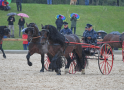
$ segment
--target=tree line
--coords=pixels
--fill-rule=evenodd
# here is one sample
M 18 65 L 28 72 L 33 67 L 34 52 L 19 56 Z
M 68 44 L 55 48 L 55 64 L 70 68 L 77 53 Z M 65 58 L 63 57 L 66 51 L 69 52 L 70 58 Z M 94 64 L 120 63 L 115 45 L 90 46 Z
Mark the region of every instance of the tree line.
M 89 5 L 105 5 L 118 6 L 124 6 L 124 0 L 89 0 Z M 47 4 L 47 0 L 22 0 L 22 3 L 36 3 L 43 4 Z M 52 4 L 70 4 L 70 0 L 52 0 Z M 79 5 L 85 5 L 85 0 L 79 0 Z M 12 2 L 16 2 L 16 0 L 12 0 Z

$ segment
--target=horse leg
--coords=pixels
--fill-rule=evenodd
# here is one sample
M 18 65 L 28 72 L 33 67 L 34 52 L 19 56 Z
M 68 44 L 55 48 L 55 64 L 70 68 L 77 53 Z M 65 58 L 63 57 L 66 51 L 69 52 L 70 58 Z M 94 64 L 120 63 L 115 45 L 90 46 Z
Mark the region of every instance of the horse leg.
M 2 51 L 4 59 L 5 57 L 6 59 L 6 56 L 3 49 L 2 48 L 2 44 L 0 44 L 0 50 Z
M 44 54 L 41 54 L 41 61 L 42 67 L 40 71 L 40 72 L 44 72 Z
M 68 56 L 67 58 L 66 56 L 67 60 L 67 65 L 65 67 L 65 74 L 69 73 L 69 67 L 72 60 L 71 59 L 69 55 Z
M 60 68 L 62 68 L 62 59 L 61 58 L 62 54 L 62 50 L 58 51 L 58 53 L 52 58 L 51 63 L 52 69 L 55 69 L 55 72 L 58 74 L 56 75 L 61 75 L 61 71 Z
M 32 63 L 30 61 L 30 56 L 31 56 L 29 52 L 28 51 L 27 57 L 26 55 L 28 65 L 31 66 L 32 66 Z

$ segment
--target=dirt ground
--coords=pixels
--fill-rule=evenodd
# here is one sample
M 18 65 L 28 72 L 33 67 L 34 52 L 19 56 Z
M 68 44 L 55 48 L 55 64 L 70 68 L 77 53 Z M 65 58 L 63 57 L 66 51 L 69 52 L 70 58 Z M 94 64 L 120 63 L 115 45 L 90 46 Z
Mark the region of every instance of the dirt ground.
M 85 90 L 123 90 L 124 88 L 124 62 L 122 62 L 122 56 L 120 55 L 115 55 L 115 58 L 112 71 L 111 72 L 109 75 L 102 75 L 99 70 L 97 60 L 87 60 L 89 61 L 89 65 L 87 69 L 86 68 L 86 73 L 85 75 L 81 75 L 80 71 L 75 74 L 67 74 L 65 75 L 63 71 L 62 74 L 62 75 L 57 76 L 55 72 L 51 72 L 45 71 L 44 73 L 40 73 L 41 66 L 40 59 L 41 56 L 37 54 L 35 54 L 32 56 L 31 57 L 31 62 L 34 64 L 31 67 L 27 65 L 26 54 L 6 54 L 7 58 L 8 59 L 3 59 L 2 55 L 0 53 L 0 90 Z

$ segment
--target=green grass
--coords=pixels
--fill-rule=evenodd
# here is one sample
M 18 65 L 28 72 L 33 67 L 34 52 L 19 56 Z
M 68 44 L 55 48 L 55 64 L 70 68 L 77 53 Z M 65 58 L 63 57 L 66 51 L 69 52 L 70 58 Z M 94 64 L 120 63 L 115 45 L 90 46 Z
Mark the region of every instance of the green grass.
M 25 13 L 29 15 L 29 18 L 25 18 L 25 21 L 28 23 L 33 22 L 37 24 L 40 30 L 41 30 L 41 24 L 46 25 L 46 24 L 50 24 L 55 26 L 55 16 L 59 14 L 61 14 L 65 16 L 66 18 L 66 20 L 69 24 L 69 28 L 70 26 L 70 20 L 69 15 L 72 13 L 78 13 L 80 16 L 80 20 L 77 21 L 77 29 L 76 34 L 81 36 L 84 31 L 84 27 L 85 27 L 87 23 L 91 23 L 96 31 L 101 30 L 103 30 L 109 33 L 113 31 L 118 31 L 121 33 L 123 32 L 124 26 L 124 7 L 108 6 L 88 6 L 80 5 L 76 6 L 72 5 L 73 6 L 67 5 L 55 5 L 37 4 L 22 4 L 22 13 Z M 11 10 L 9 11 L 4 11 L 0 10 L 0 26 L 4 25 L 8 25 L 7 18 L 9 17 L 5 16 L 8 14 L 6 13 L 14 12 L 19 13 L 16 8 L 16 3 L 11 3 L 10 6 L 11 6 Z M 15 49 L 21 50 L 23 49 L 22 44 L 22 42 L 12 41 L 4 41 L 3 44 L 3 48 L 6 50 L 17 50 Z M 20 17 L 19 16 L 15 16 L 16 21 L 15 21 L 14 25 L 15 29 L 15 37 L 18 38 L 19 34 L 18 36 L 19 31 L 18 26 L 18 21 Z M 26 25 L 25 26 L 26 28 Z

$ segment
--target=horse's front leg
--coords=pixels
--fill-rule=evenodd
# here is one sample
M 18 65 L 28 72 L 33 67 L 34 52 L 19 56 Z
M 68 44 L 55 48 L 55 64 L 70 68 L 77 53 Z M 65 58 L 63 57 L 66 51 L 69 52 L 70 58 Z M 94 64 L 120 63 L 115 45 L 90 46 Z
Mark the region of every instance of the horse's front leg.
M 30 56 L 31 56 L 29 52 L 28 51 L 27 57 L 26 55 L 28 65 L 31 66 L 32 66 L 32 63 L 30 61 Z
M 0 44 L 0 50 L 2 51 L 4 59 L 5 57 L 6 59 L 6 56 L 3 49 L 2 48 L 2 44 Z
M 40 71 L 40 72 L 44 72 L 44 54 L 41 54 L 41 61 L 42 67 Z
M 62 55 L 62 51 L 60 51 L 62 50 L 58 51 L 56 55 L 53 57 L 51 61 L 51 65 L 49 65 L 53 68 L 51 69 L 55 69 L 55 72 L 58 74 L 56 75 L 61 75 L 61 71 L 60 68 L 62 68 L 62 61 L 61 57 Z M 49 67 L 49 68 L 50 68 L 51 67 Z

